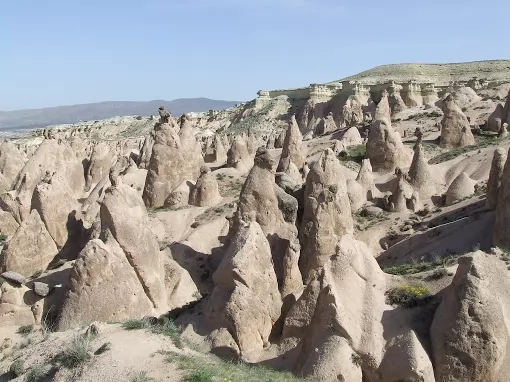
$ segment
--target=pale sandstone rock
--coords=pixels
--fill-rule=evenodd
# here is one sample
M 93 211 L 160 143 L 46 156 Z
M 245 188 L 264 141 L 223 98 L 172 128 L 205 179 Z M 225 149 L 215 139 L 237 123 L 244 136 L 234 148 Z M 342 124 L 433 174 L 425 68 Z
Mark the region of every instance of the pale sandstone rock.
M 94 146 L 86 174 L 86 187 L 88 191 L 95 186 L 102 178 L 108 174 L 111 167 L 115 164 L 116 160 L 115 152 L 110 148 L 106 142 L 100 142 Z
M 270 247 L 264 233 L 258 223 L 252 220 L 247 227 L 240 227 L 220 265 L 213 276 L 215 287 L 210 298 L 209 317 L 220 321 L 234 335 L 242 357 L 249 357 L 250 353 L 262 350 L 267 343 L 273 326 L 279 317 L 282 304 L 275 273 L 272 264 L 272 257 Z
M 12 215 L 8 212 L 1 210 L 0 211 L 0 233 L 1 233 L 9 237 L 13 236 L 16 231 L 19 227 L 19 225 Z
M 343 121 L 346 127 L 350 127 L 359 124 L 363 122 L 363 104 L 359 97 L 355 95 L 350 95 L 342 109 L 342 115 Z
M 476 94 L 475 90 L 468 86 L 464 86 L 457 90 L 452 93 L 452 97 L 457 105 L 461 108 L 466 108 L 477 102 L 481 100 L 481 97 Z
M 18 174 L 25 165 L 25 159 L 22 154 L 11 141 L 5 140 L 0 146 L 0 172 L 3 176 L 8 185 L 8 189 L 11 188 Z
M 430 358 L 417 337 L 415 332 L 411 330 L 392 338 L 387 344 L 384 358 L 379 369 L 383 381 L 406 381 L 435 382 L 434 371 Z
M 331 150 L 327 148 L 312 167 L 306 181 L 304 199 L 305 203 L 301 228 L 299 234 L 302 247 L 300 266 L 305 281 L 309 280 L 313 270 L 321 266 L 328 256 L 333 255 L 338 236 L 353 232 L 353 222 L 347 189 L 347 185 L 341 169 L 341 165 Z
M 498 194 L 496 213 L 496 219 L 494 224 L 493 237 L 493 245 L 506 249 L 510 249 L 510 234 L 508 228 L 510 225 L 510 162 L 507 160 L 504 167 L 501 179 L 501 183 Z
M 7 247 L 3 247 L 1 269 L 17 272 L 27 276 L 30 276 L 39 271 L 45 270 L 58 252 L 55 243 L 46 228 L 39 214 L 36 210 L 32 210 L 29 216 L 20 226 L 9 242 Z
M 49 233 L 59 248 L 63 247 L 67 241 L 68 237 L 68 222 L 70 214 L 78 209 L 78 204 L 66 180 L 60 174 L 55 174 L 49 179 L 40 183 L 35 189 L 32 201 L 32 208 L 37 210 Z
M 32 196 L 35 188 L 49 173 L 53 174 L 57 171 L 66 179 L 69 186 L 75 195 L 81 194 L 85 185 L 84 170 L 80 159 L 76 157 L 74 150 L 69 145 L 52 139 L 43 141 L 34 154 L 28 161 L 18 175 L 14 184 L 13 189 L 15 193 L 14 197 L 17 201 L 19 209 L 19 222 L 27 218 L 30 213 Z M 16 213 L 12 214 L 16 219 Z
M 471 196 L 474 194 L 476 181 L 472 180 L 464 171 L 460 175 L 455 178 L 448 188 L 446 195 L 446 206 L 451 205 L 463 199 Z
M 8 280 L 15 283 L 20 284 L 20 285 L 25 283 L 25 277 L 18 273 L 13 271 L 6 271 L 8 272 L 4 272 L 0 275 L 3 279 Z
M 374 120 L 391 120 L 391 111 L 389 102 L 388 98 L 389 94 L 386 89 L 382 93 L 380 102 L 377 105 L 377 107 L 375 113 Z
M 221 196 L 219 192 L 218 182 L 217 181 L 215 175 L 211 173 L 210 169 L 206 166 L 202 166 L 200 175 L 194 186 L 191 190 L 189 200 L 189 204 L 196 206 L 202 207 L 207 206 L 211 206 L 217 204 L 221 200 Z
M 166 199 L 163 206 L 166 208 L 183 207 L 188 205 L 190 200 L 191 191 L 194 186 L 192 180 L 185 180 L 172 191 Z
M 163 206 L 166 199 L 170 193 L 186 179 L 194 179 L 198 178 L 200 167 L 204 164 L 199 143 L 196 140 L 187 122 L 183 122 L 183 129 L 181 132 L 185 142 L 181 142 L 181 138 L 177 133 L 174 126 L 167 124 L 162 124 L 156 125 L 154 130 L 155 140 L 149 165 L 143 195 L 143 199 L 147 207 L 158 207 Z
M 153 305 L 145 293 L 142 285 L 138 279 L 137 274 L 120 248 L 108 246 L 100 240 L 94 239 L 87 244 L 80 254 L 74 265 L 70 278 L 69 290 L 63 304 L 58 326 L 60 330 L 70 329 L 83 324 L 87 324 L 94 321 L 102 321 L 107 322 L 141 318 L 152 313 Z
M 240 136 L 236 136 L 230 148 L 227 153 L 227 167 L 232 167 L 240 172 L 244 173 L 250 170 L 253 165 L 253 160 L 249 154 L 245 140 Z
M 419 192 L 429 195 L 433 194 L 436 190 L 435 184 L 427 161 L 422 143 L 423 134 L 418 127 L 415 134 L 418 138 L 414 146 L 414 154 L 408 174 L 408 179 L 413 188 Z
M 315 135 L 317 136 L 326 135 L 331 133 L 337 130 L 338 128 L 333 117 L 333 113 L 330 112 L 326 117 L 327 118 L 323 118 L 319 121 L 315 130 Z
M 226 163 L 227 159 L 227 152 L 222 142 L 221 138 L 217 133 L 214 138 L 214 158 L 216 163 Z
M 322 271 L 316 275 L 311 285 L 316 285 L 319 291 L 317 300 L 309 299 L 314 308 L 308 307 L 306 311 L 313 311 L 311 319 L 308 323 L 305 316 L 301 318 L 303 340 L 299 356 L 294 369 L 298 374 L 316 380 L 329 380 L 361 381 L 361 375 L 374 373 L 381 363 L 384 341 L 381 321 L 385 305 L 385 278 L 372 254 L 365 244 L 355 240 L 351 235 L 344 235 L 339 240 L 336 252 L 324 266 Z M 356 354 L 360 360 L 360 366 L 353 363 L 350 358 Z M 303 294 L 312 297 L 314 293 L 308 294 L 306 290 Z
M 374 177 L 372 171 L 372 167 L 369 159 L 363 159 L 360 169 L 357 176 L 356 181 L 362 186 L 364 194 L 366 195 L 366 200 L 370 200 L 374 197 L 375 186 Z
M 259 149 L 255 158 L 255 163 L 242 188 L 237 209 L 231 222 L 231 231 L 235 233 L 242 222 L 257 221 L 266 235 L 270 244 L 276 274 L 280 287 L 283 279 L 283 257 L 288 246 L 297 236 L 297 230 L 295 226 L 297 211 L 297 200 L 283 191 L 275 184 L 274 165 L 274 160 L 265 149 Z
M 506 266 L 497 259 L 481 251 L 459 259 L 458 269 L 450 287 L 446 289 L 441 303 L 436 311 L 430 333 L 434 359 L 436 382 L 454 381 L 493 382 L 506 380 L 509 372 L 508 359 L 509 328 L 506 319 L 508 312 L 508 294 L 509 289 Z
M 140 154 L 138 161 L 138 166 L 140 169 L 144 169 L 148 167 L 152 153 L 152 151 L 154 143 L 154 137 L 152 131 L 145 139 L 143 145 L 141 149 Z
M 502 124 L 505 122 L 503 112 L 504 114 L 504 108 L 502 104 L 498 103 L 496 106 L 495 110 L 491 114 L 488 119 L 487 122 L 487 130 L 496 132 L 500 132 Z
M 388 99 L 391 112 L 391 115 L 394 115 L 407 109 L 407 106 L 404 101 L 399 91 L 392 91 L 389 95 Z
M 156 310 L 164 309 L 166 304 L 166 295 L 164 285 L 164 273 L 163 262 L 159 252 L 159 243 L 150 229 L 148 214 L 142 199 L 136 191 L 127 185 L 119 184 L 115 185 L 114 179 L 110 177 L 113 186 L 107 190 L 100 210 L 101 226 L 103 231 L 109 231 L 118 243 L 124 254 L 135 271 L 148 297 Z
M 441 124 L 441 129 L 440 146 L 444 148 L 454 148 L 467 146 L 475 143 L 475 141 L 470 126 L 469 122 L 460 108 L 454 101 L 451 95 L 447 96 L 443 102 L 442 108 L 444 115 Z
M 367 200 L 367 193 L 364 189 L 363 186 L 353 179 L 349 179 L 347 182 L 347 187 L 348 195 L 350 203 L 351 210 L 353 213 L 359 210 L 364 204 Z
M 164 266 L 165 274 L 165 285 L 167 292 L 167 303 L 169 311 L 185 306 L 197 300 L 201 296 L 189 273 L 176 262 L 168 256 L 165 256 L 165 262 Z
M 389 120 L 377 120 L 370 128 L 367 144 L 366 153 L 367 158 L 370 159 L 371 164 L 374 171 L 379 171 L 392 172 L 397 167 L 406 167 L 409 159 L 406 154 L 404 146 L 401 140 L 400 134 L 393 129 Z
M 294 115 L 293 115 L 287 129 L 285 136 L 285 140 L 283 145 L 280 163 L 278 167 L 277 171 L 281 171 L 280 169 L 283 165 L 284 159 L 288 159 L 295 164 L 298 169 L 302 168 L 306 159 L 302 142 L 303 139 Z
M 486 204 L 487 208 L 495 209 L 497 205 L 499 192 L 501 186 L 504 167 L 507 160 L 507 153 L 503 148 L 499 148 L 494 151 L 494 153 L 490 171 L 489 178 L 487 184 L 487 191 Z
M 348 129 L 347 130 L 343 135 L 341 140 L 346 147 L 352 146 L 355 145 L 361 145 L 363 142 L 363 140 L 358 129 L 358 128 L 354 127 L 354 126 Z
M 32 292 L 26 286 L 12 283 L 8 281 L 3 281 L 0 285 L 0 326 L 17 326 L 32 325 L 35 323 L 33 314 L 31 311 L 29 304 L 34 303 L 36 299 Z

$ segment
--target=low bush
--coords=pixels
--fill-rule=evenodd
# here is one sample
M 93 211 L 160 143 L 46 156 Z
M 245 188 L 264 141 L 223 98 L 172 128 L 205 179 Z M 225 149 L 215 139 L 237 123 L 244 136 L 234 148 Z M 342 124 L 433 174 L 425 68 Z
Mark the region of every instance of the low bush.
M 24 362 L 20 359 L 16 359 L 18 360 L 13 361 L 10 366 L 9 369 L 10 373 L 17 377 L 18 377 L 24 374 L 25 370 Z
M 425 286 L 415 285 L 403 285 L 392 289 L 387 293 L 388 301 L 391 305 L 399 305 L 407 308 L 411 308 L 426 303 L 431 296 L 429 290 Z

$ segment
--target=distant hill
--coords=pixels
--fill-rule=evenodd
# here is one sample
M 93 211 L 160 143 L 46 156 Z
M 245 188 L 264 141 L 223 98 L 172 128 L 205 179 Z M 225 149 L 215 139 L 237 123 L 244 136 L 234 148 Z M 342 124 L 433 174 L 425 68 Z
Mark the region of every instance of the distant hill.
M 443 86 L 448 85 L 450 81 L 467 81 L 475 77 L 489 81 L 502 82 L 510 82 L 510 60 L 490 60 L 486 61 L 480 61 L 460 63 L 438 64 L 392 64 L 379 66 L 331 83 L 353 80 L 368 84 L 372 84 L 385 83 L 391 80 L 402 83 L 415 80 L 421 83 L 431 82 L 439 86 Z
M 10 111 L 4 112 L 0 111 L 0 129 L 4 130 L 25 128 L 30 129 L 44 127 L 48 125 L 74 123 L 81 121 L 99 120 L 119 116 L 140 115 L 144 116 L 153 114 L 157 114 L 157 110 L 159 106 L 163 105 L 173 114 L 178 116 L 184 113 L 193 112 L 202 112 L 210 110 L 220 110 L 232 107 L 240 102 L 215 100 L 204 98 L 192 98 L 190 99 L 178 99 L 170 101 L 158 100 L 143 102 L 121 101 L 115 101 L 54 107 L 39 109 L 33 109 Z

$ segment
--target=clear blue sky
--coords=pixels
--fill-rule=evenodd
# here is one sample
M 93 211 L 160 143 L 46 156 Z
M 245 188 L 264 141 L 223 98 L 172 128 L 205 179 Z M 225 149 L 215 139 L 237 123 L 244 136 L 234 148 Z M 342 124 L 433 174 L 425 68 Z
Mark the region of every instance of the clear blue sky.
M 0 0 L 0 111 L 112 100 L 150 100 L 205 96 L 210 98 L 242 101 L 254 98 L 258 90 L 295 87 L 335 80 L 381 64 L 411 62 L 433 63 L 510 58 L 507 21 L 510 10 L 510 0 L 432 0 L 426 1 L 400 0 L 184 0 Z

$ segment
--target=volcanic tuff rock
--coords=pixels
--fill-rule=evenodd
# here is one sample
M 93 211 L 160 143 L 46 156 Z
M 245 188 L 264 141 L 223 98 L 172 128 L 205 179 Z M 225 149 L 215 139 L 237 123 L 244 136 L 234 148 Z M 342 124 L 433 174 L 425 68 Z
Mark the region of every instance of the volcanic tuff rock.
M 32 210 L 27 219 L 22 222 L 19 228 L 13 236 L 6 247 L 3 248 L 0 265 L 2 270 L 15 271 L 25 276 L 30 276 L 35 273 L 46 269 L 58 252 L 55 243 L 46 228 L 37 210 Z
M 489 208 L 496 208 L 498 202 L 498 198 L 501 185 L 504 168 L 507 158 L 507 153 L 503 148 L 499 148 L 494 151 L 493 158 L 491 166 L 489 178 L 487 184 L 487 191 L 486 206 Z
M 409 158 L 408 158 L 399 133 L 394 130 L 389 119 L 384 119 L 382 120 L 378 120 L 371 125 L 369 133 L 366 150 L 367 159 L 369 157 L 373 170 L 375 171 L 393 172 L 396 167 L 405 167 L 408 162 Z
M 189 204 L 197 206 L 211 206 L 216 204 L 221 200 L 221 196 L 219 192 L 218 183 L 214 174 L 212 174 L 209 168 L 205 166 L 202 166 L 200 175 L 196 183 L 191 190 L 189 198 Z
M 510 371 L 508 359 L 509 328 L 505 318 L 508 314 L 508 292 L 510 291 L 506 266 L 498 259 L 482 252 L 478 252 L 459 259 L 459 266 L 452 284 L 447 290 L 435 314 L 431 329 L 431 336 L 436 378 L 437 382 L 452 381 L 494 382 L 505 380 Z
M 240 227 L 233 240 L 224 258 L 213 276 L 215 286 L 210 299 L 209 317 L 220 320 L 233 335 L 243 357 L 247 357 L 250 353 L 262 350 L 267 343 L 273 327 L 280 314 L 280 309 L 282 304 L 275 272 L 273 267 L 270 247 L 263 231 L 257 222 L 252 221 L 246 226 Z
M 469 122 L 466 117 L 451 95 L 448 95 L 443 102 L 442 108 L 444 115 L 441 124 L 441 134 L 440 143 L 441 147 L 450 149 L 474 144 L 474 139 Z

